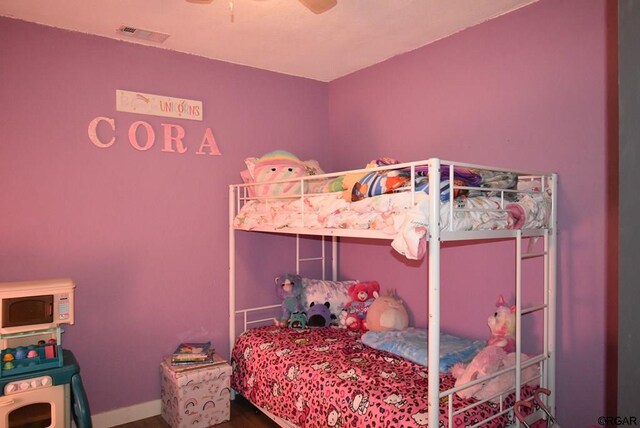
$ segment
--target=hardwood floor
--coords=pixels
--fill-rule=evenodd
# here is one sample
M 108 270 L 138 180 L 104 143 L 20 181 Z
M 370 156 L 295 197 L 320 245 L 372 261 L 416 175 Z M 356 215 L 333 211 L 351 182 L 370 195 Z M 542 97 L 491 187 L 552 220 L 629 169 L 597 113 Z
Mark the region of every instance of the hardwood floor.
M 214 426 L 217 428 L 272 428 L 279 426 L 265 415 L 259 411 L 249 402 L 241 396 L 237 396 L 236 399 L 231 401 L 231 421 L 220 424 Z M 170 425 L 165 422 L 160 415 L 153 417 L 121 425 L 114 428 L 170 428 Z

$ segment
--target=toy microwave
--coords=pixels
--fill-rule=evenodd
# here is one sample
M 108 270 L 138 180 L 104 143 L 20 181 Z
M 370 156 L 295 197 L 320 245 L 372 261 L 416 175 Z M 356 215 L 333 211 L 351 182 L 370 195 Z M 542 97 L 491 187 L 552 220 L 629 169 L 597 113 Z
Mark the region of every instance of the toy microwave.
M 62 278 L 36 281 L 8 282 L 0 283 L 0 334 L 14 334 L 58 327 L 62 324 L 74 324 L 74 291 L 75 285 L 71 279 Z

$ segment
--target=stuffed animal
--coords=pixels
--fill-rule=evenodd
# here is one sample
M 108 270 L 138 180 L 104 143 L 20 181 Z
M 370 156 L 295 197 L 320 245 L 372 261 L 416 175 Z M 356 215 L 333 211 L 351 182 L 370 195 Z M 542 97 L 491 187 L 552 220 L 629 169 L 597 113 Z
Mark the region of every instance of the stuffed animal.
M 456 378 L 455 388 L 506 368 L 515 366 L 516 352 L 507 353 L 499 346 L 490 345 L 481 350 L 468 365 L 459 363 L 453 366 L 451 370 L 452 375 Z M 458 396 L 462 398 L 474 398 L 480 400 L 489 400 L 496 403 L 499 399 L 499 395 L 508 391 L 515 386 L 515 370 L 511 370 L 493 378 L 457 392 Z M 521 381 L 532 385 L 537 383 L 538 366 L 534 364 L 521 370 Z M 521 363 L 527 361 L 530 357 L 522 353 Z
M 303 329 L 307 328 L 307 314 L 304 312 L 296 312 L 292 313 L 288 321 L 288 325 L 290 328 L 297 329 Z
M 496 305 L 497 309 L 493 316 L 488 318 L 488 324 L 491 331 L 491 335 L 488 341 L 488 345 L 492 345 L 504 348 L 507 353 L 515 351 L 515 305 L 508 307 L 503 297 L 501 294 Z
M 330 302 L 326 302 L 323 304 L 317 304 L 313 301 L 307 311 L 307 325 L 310 327 L 327 327 L 331 325 L 332 321 L 336 319 L 336 316 L 330 312 Z
M 281 308 L 281 315 L 279 319 L 274 319 L 274 323 L 279 326 L 283 327 L 287 326 L 290 317 L 292 313 L 302 311 L 301 297 L 302 289 L 302 280 L 299 275 L 285 274 L 275 279 L 275 287 L 277 295 L 282 299 Z
M 451 373 L 456 380 L 455 387 L 466 384 L 479 378 L 493 373 L 499 370 L 502 366 L 507 354 L 501 347 L 493 346 L 487 346 L 478 353 L 468 365 L 460 363 L 455 364 L 451 369 Z M 477 384 L 468 388 L 458 391 L 457 395 L 462 398 L 471 398 L 482 389 L 483 384 Z
M 283 180 L 324 173 L 316 160 L 301 161 L 296 155 L 284 150 L 277 150 L 265 154 L 259 158 L 250 158 L 244 159 L 247 169 L 241 172 L 241 176 L 245 183 L 256 183 L 255 186 L 249 186 L 249 192 L 251 196 L 284 195 L 300 195 L 300 181 L 295 181 L 284 183 L 262 184 L 257 184 L 269 181 Z
M 481 400 L 489 400 L 493 402 L 499 402 L 499 395 L 508 391 L 515 386 L 515 369 L 502 374 L 488 381 L 479 391 L 474 394 L 474 398 Z M 539 372 L 537 363 L 520 370 L 522 384 L 537 385 Z M 516 358 L 516 352 L 511 352 L 502 361 L 501 369 L 515 366 Z M 521 364 L 531 358 L 523 353 L 521 357 Z
M 346 304 L 343 309 L 344 316 L 342 318 L 343 325 L 352 330 L 366 330 L 366 318 L 368 310 L 374 301 L 379 297 L 380 287 L 377 281 L 370 281 L 352 284 L 348 289 L 348 293 L 352 300 Z
M 408 328 L 408 315 L 402 300 L 398 298 L 394 291 L 388 291 L 386 295 L 378 297 L 371 305 L 368 309 L 366 316 L 366 322 L 365 326 L 367 330 L 376 331 L 401 330 Z
M 454 365 L 451 370 L 452 375 L 456 378 L 455 387 L 459 386 L 509 367 L 515 366 L 516 355 L 515 351 L 515 306 L 507 307 L 504 298 L 500 296 L 497 304 L 498 310 L 487 321 L 492 334 L 486 347 L 478 353 L 468 365 L 459 363 Z M 515 371 L 509 371 L 489 380 L 459 391 L 457 395 L 464 399 L 472 397 L 481 400 L 489 399 L 493 401 L 495 396 L 507 391 L 515 386 Z M 534 383 L 538 373 L 538 366 L 534 364 L 521 370 L 521 378 L 523 382 L 533 379 L 530 384 Z M 521 362 L 528 360 L 529 356 L 521 353 Z

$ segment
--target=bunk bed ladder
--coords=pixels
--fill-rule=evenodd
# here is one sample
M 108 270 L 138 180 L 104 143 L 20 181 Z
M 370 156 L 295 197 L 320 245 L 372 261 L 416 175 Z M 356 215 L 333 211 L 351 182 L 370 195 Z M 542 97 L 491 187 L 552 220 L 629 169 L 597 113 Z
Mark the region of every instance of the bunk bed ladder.
M 321 243 L 321 252 L 320 256 L 314 257 L 301 257 L 300 244 L 301 240 L 299 234 L 296 234 L 296 274 L 300 275 L 301 269 L 301 263 L 318 261 L 321 262 L 322 279 L 326 281 L 327 267 L 326 238 L 324 235 L 320 237 Z M 331 278 L 333 281 L 337 281 L 337 237 L 332 235 L 331 244 Z
M 555 327 L 551 310 L 553 306 L 551 302 L 554 292 L 550 268 L 550 264 L 552 253 L 550 245 L 550 231 L 546 228 L 543 235 L 543 251 L 531 251 L 537 240 L 537 237 L 529 237 L 529 249 L 523 253 L 523 238 L 521 230 L 516 231 L 516 363 L 516 368 L 521 367 L 521 360 L 522 316 L 543 311 L 543 352 L 544 358 L 541 362 L 540 386 L 547 389 L 553 386 L 553 377 L 551 356 L 554 346 L 552 339 Z M 522 303 L 522 261 L 543 257 L 543 296 L 544 300 L 542 304 L 523 308 Z M 520 400 L 520 387 L 522 383 L 521 370 L 516 370 L 515 376 L 516 380 L 516 402 Z M 554 408 L 552 398 L 548 397 L 548 408 Z M 516 426 L 520 426 L 519 420 Z

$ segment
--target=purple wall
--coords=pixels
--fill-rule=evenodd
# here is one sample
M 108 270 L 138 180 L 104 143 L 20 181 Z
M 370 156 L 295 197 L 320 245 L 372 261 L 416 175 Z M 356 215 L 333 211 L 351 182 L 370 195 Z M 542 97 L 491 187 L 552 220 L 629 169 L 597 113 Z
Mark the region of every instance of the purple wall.
M 78 356 L 94 414 L 159 398 L 158 360 L 181 340 L 211 338 L 225 355 L 227 351 L 227 184 L 237 181 L 244 158 L 279 148 L 291 150 L 305 159 L 316 158 L 328 170 L 358 167 L 381 155 L 409 161 L 433 156 L 470 162 L 557 171 L 560 175 L 560 214 L 558 400 L 560 418 L 576 426 L 590 426 L 604 411 L 605 240 L 607 216 L 605 207 L 607 116 L 606 20 L 604 0 L 544 1 L 328 84 L 0 18 L 0 96 L 1 100 L 0 193 L 3 201 L 0 234 L 0 281 L 69 276 L 77 282 L 77 324 L 68 328 L 62 342 Z M 456 307 L 443 315 L 446 328 L 484 336 L 488 333 L 485 321 L 499 292 L 512 297 L 513 269 L 510 262 L 513 246 L 509 243 L 447 246 L 443 254 L 443 307 Z M 384 288 L 395 288 L 411 305 L 412 318 L 418 326 L 426 324 L 426 263 L 408 263 L 393 254 L 387 242 L 370 245 L 346 240 L 340 251 L 343 276 L 378 279 Z M 291 269 L 292 251 L 289 238 L 239 235 L 238 269 L 242 301 L 273 302 L 271 282 L 263 294 L 258 288 L 276 274 Z M 116 88 L 203 100 L 204 122 L 191 122 L 114 112 Z M 161 140 L 145 153 L 133 149 L 127 141 L 128 126 L 137 119 L 151 123 L 160 139 L 162 122 L 183 125 L 189 151 L 181 155 L 161 152 Z M 115 118 L 117 143 L 107 150 L 94 147 L 87 138 L 87 123 L 97 115 Z M 194 155 L 206 127 L 211 127 L 223 156 Z
M 76 280 L 76 325 L 68 327 L 62 343 L 78 357 L 93 413 L 159 399 L 159 361 L 182 340 L 212 339 L 223 355 L 228 355 L 228 184 L 238 182 L 245 156 L 257 156 L 277 148 L 288 149 L 305 159 L 314 158 L 328 166 L 327 84 L 214 61 L 192 56 L 0 18 L 0 131 L 0 192 L 2 203 L 0 234 L 0 282 L 66 276 Z M 199 122 L 115 112 L 115 89 L 121 89 L 200 100 L 204 103 L 204 120 Z M 293 265 L 292 249 L 287 263 L 258 237 L 240 253 L 239 269 L 258 267 L 254 277 L 271 278 Z M 111 148 L 99 149 L 87 139 L 88 122 L 98 116 L 109 116 L 116 121 L 116 142 Z M 145 152 L 133 149 L 127 138 L 129 125 L 139 119 L 151 124 L 157 136 L 154 146 Z M 184 126 L 186 154 L 162 152 L 162 122 Z M 195 155 L 207 127 L 211 127 L 223 156 Z M 274 299 L 270 278 L 265 286 L 269 298 Z
M 369 160 L 385 155 L 402 160 L 426 159 L 433 156 L 461 161 L 559 172 L 559 304 L 557 404 L 560 421 L 575 427 L 592 425 L 604 413 L 606 258 L 607 211 L 606 207 L 607 137 L 609 130 L 607 103 L 607 79 L 616 78 L 607 67 L 607 30 L 607 12 L 604 0 L 541 1 L 518 11 L 467 30 L 423 48 L 331 82 L 329 93 L 329 112 L 334 163 L 337 169 L 360 168 Z M 513 243 L 450 245 L 443 251 L 443 288 L 444 327 L 454 331 L 466 330 L 481 336 L 489 334 L 486 321 L 498 293 L 513 296 Z M 397 288 L 399 296 L 411 301 L 414 322 L 427 325 L 426 263 L 408 263 L 393 255 L 386 243 L 374 246 L 344 240 L 341 249 L 341 272 L 345 277 L 376 277 L 383 288 Z

